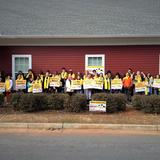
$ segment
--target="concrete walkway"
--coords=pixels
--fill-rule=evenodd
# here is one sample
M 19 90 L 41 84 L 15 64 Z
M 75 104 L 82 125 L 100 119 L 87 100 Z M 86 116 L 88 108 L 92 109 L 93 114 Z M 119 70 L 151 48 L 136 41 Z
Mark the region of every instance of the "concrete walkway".
M 0 123 L 0 128 L 5 128 L 12 129 L 10 128 L 29 129 L 54 129 L 52 130 L 60 129 L 58 130 L 65 129 L 105 129 L 122 130 L 131 130 L 148 131 L 153 131 L 160 132 L 160 125 L 146 125 L 128 124 L 90 124 L 72 123 Z

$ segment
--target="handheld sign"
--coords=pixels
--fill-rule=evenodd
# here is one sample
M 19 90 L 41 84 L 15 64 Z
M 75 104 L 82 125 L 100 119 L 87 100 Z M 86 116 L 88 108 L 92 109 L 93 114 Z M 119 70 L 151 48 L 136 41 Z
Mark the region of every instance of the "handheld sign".
M 51 77 L 50 80 L 50 87 L 58 87 L 62 86 L 62 84 L 59 77 Z
M 90 101 L 89 106 L 89 111 L 94 112 L 106 112 L 106 101 Z
M 117 78 L 116 78 L 112 80 L 111 83 L 111 89 L 115 90 L 116 89 L 122 90 L 122 80 Z
M 26 89 L 26 80 L 16 80 L 16 90 L 18 90 L 21 89 L 19 90 Z
M 83 85 L 84 89 L 98 89 L 102 90 L 103 88 L 103 81 L 99 80 L 90 79 L 86 79 L 85 81 L 84 79 Z
M 160 79 L 154 79 L 153 83 L 153 87 L 156 88 L 160 88 Z
M 144 82 L 136 82 L 135 85 L 135 90 L 136 94 L 138 92 L 145 92 L 146 87 L 146 83 Z
M 81 80 L 71 80 L 71 89 L 74 90 L 81 90 Z
M 5 83 L 4 82 L 0 82 L 0 93 L 6 92 L 5 91 Z
M 36 83 L 34 84 L 33 85 L 33 93 L 41 93 L 42 91 L 42 84 L 40 83 Z

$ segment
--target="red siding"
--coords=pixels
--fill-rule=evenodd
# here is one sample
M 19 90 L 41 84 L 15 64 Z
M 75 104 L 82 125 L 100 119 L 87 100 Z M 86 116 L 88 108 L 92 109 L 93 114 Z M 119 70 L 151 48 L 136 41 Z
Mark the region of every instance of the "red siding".
M 72 68 L 75 72 L 79 71 L 84 73 L 85 65 L 85 54 L 105 54 L 105 62 L 106 70 L 110 70 L 115 73 L 116 72 L 125 73 L 130 66 L 134 71 L 141 70 L 139 71 L 149 72 L 153 74 L 158 74 L 159 70 L 159 60 L 160 46 L 106 46 L 102 47 L 103 46 L 99 47 L 0 47 L 0 55 L 1 53 L 0 62 L 0 70 L 4 70 L 8 73 L 11 73 L 12 68 L 11 63 L 12 58 L 12 54 L 32 54 L 32 66 L 33 70 L 37 73 L 41 70 L 45 71 L 50 70 L 51 72 L 60 71 L 62 67 L 66 67 L 67 69 Z

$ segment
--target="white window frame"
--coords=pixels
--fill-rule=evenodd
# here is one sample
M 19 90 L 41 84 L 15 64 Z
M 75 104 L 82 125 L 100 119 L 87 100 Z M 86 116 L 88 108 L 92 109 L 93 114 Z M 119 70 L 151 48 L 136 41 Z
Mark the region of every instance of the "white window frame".
M 29 69 L 32 69 L 32 55 L 12 55 L 12 78 L 15 79 L 15 58 L 21 58 L 26 57 L 24 58 L 29 58 Z
M 102 57 L 102 66 L 104 67 L 104 71 L 103 75 L 105 72 L 105 54 L 86 54 L 85 57 L 85 72 L 87 70 L 88 62 L 88 58 L 91 57 Z

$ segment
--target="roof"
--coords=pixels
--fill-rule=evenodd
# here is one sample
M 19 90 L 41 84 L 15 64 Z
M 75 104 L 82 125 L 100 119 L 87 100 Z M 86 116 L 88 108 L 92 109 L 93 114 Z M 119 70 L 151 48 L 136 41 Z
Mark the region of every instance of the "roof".
M 82 37 L 93 36 L 99 37 L 104 36 L 109 37 L 125 36 L 123 35 L 129 36 L 138 35 L 149 36 L 151 35 L 160 36 L 160 0 L 0 0 L 0 37 L 6 35 L 23 36 L 28 35 L 32 36 L 36 35 L 45 36 L 64 36 L 68 37 L 77 36 L 84 36 Z

